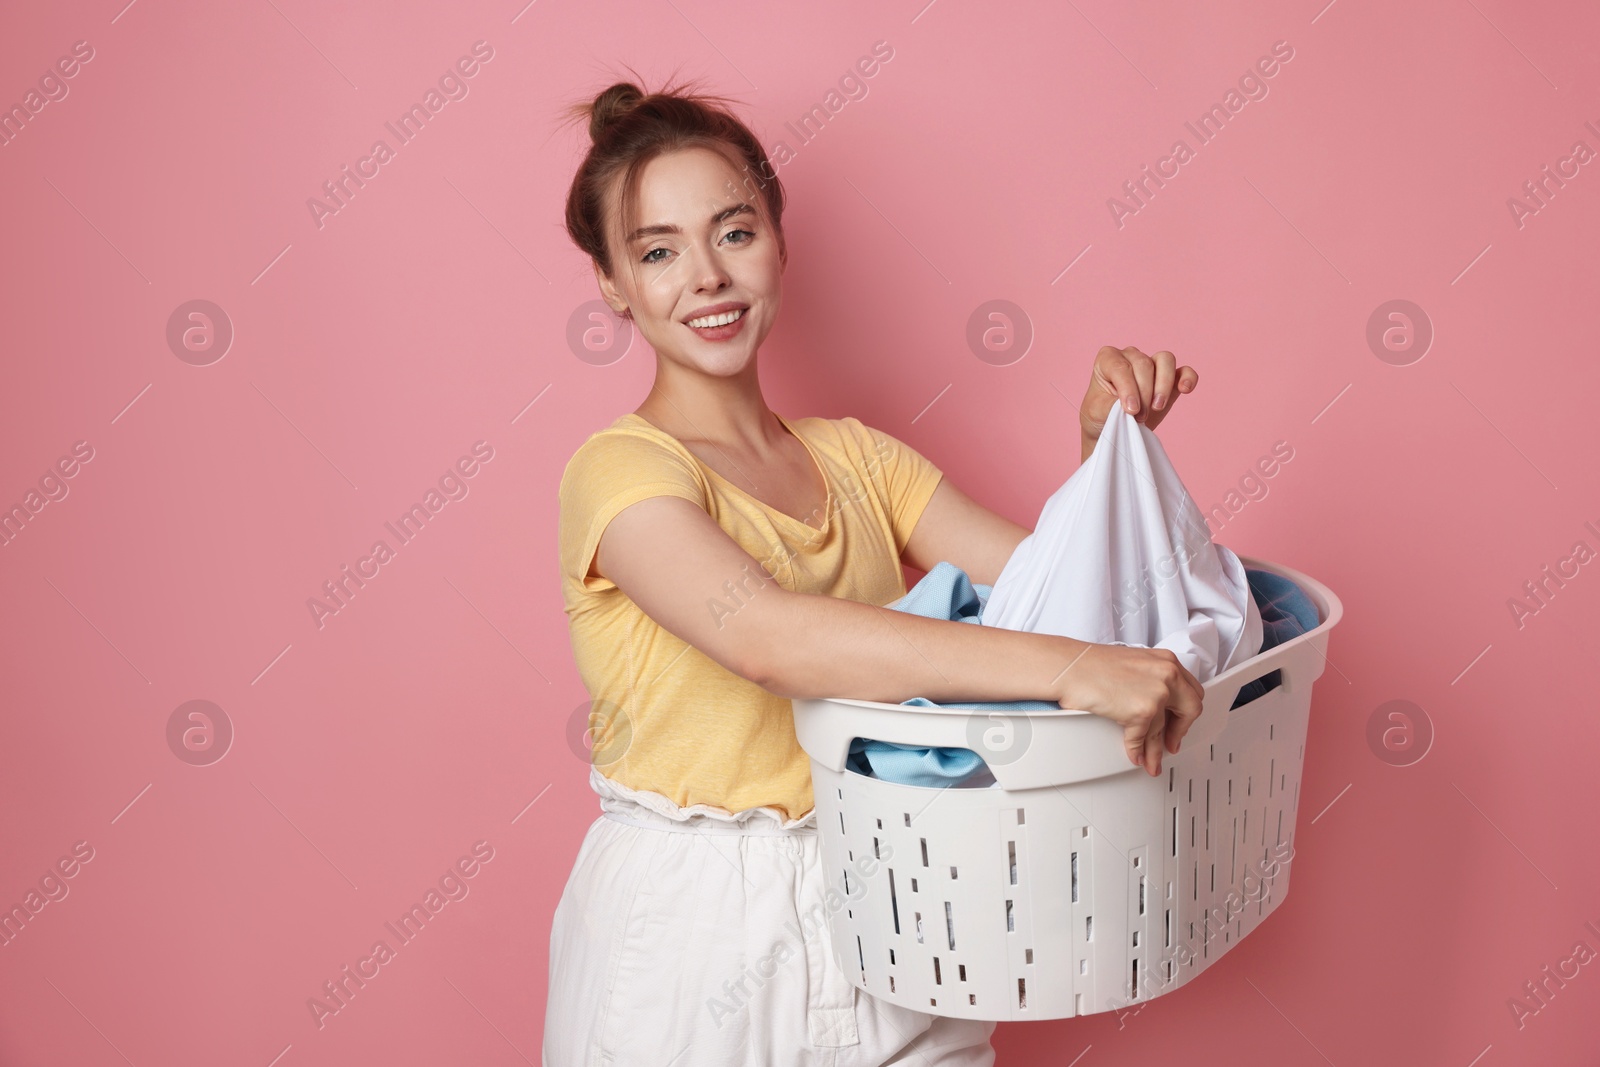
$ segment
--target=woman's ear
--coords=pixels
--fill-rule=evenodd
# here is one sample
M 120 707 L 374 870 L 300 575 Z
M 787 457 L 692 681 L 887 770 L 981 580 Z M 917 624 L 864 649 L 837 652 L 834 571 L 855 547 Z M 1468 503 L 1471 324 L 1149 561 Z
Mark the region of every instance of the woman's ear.
M 595 278 L 603 299 L 619 316 L 626 318 L 632 317 L 628 311 L 628 302 L 618 290 L 612 279 L 605 274 L 598 262 L 594 262 L 593 267 Z

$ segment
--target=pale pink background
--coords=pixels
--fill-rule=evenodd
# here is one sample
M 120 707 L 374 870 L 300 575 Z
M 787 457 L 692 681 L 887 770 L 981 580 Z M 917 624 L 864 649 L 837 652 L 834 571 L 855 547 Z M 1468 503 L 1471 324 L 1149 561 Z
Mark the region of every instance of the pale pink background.
M 556 579 L 556 481 L 577 444 L 643 398 L 654 364 L 644 343 L 606 367 L 579 359 L 566 342 L 568 320 L 597 290 L 560 223 L 581 134 L 554 126 L 555 109 L 632 65 L 653 85 L 678 70 L 739 98 L 764 144 L 790 143 L 786 308 L 762 355 L 768 400 L 786 416 L 851 414 L 912 442 L 985 503 L 1027 524 L 1077 462 L 1076 400 L 1101 344 L 1172 350 L 1202 378 L 1159 432 L 1195 498 L 1211 507 L 1280 439 L 1295 456 L 1217 536 L 1236 551 L 1299 568 L 1334 588 L 1346 607 L 1312 706 L 1292 893 L 1276 916 L 1198 981 L 1137 1013 L 999 1028 L 1000 1063 L 1588 1064 L 1597 1044 L 1600 964 L 1590 964 L 1519 1030 L 1506 1003 L 1600 922 L 1594 825 L 1599 564 L 1590 564 L 1519 630 L 1506 602 L 1600 523 L 1594 330 L 1600 177 L 1593 162 L 1519 229 L 1506 201 L 1600 123 L 1594 8 L 1574 3 L 1142 3 L 604 3 L 214 4 L 114 0 L 13 9 L 0 36 L 0 104 L 16 101 L 79 39 L 96 54 L 0 157 L 5 210 L 0 505 L 16 504 L 78 440 L 95 455 L 0 556 L 5 635 L 0 902 L 9 907 L 81 839 L 96 855 L 0 956 L 0 1060 L 7 1064 L 521 1064 L 539 1059 L 551 913 L 597 805 L 567 731 L 586 697 L 572 664 Z M 495 849 L 469 889 L 320 1030 L 305 1005 L 478 840 Z M 319 631 L 305 604 L 480 439 L 495 451 L 456 500 Z M 320 230 L 305 205 L 479 39 L 495 49 L 468 87 Z M 1120 230 L 1105 205 L 1280 39 L 1295 50 L 1255 100 Z M 176 359 L 164 336 L 173 309 L 198 297 L 221 305 L 237 332 L 226 358 L 203 368 Z M 964 340 L 968 315 L 991 298 L 1016 302 L 1037 331 L 1031 352 L 1003 368 L 977 359 Z M 1396 297 L 1425 308 L 1437 337 L 1420 363 L 1390 366 L 1366 345 L 1368 315 Z M 237 733 L 221 762 L 191 767 L 168 750 L 167 719 L 192 698 L 218 703 Z M 1368 748 L 1367 718 L 1391 698 L 1419 703 L 1436 733 L 1425 759 L 1395 768 Z M 809 145 L 785 129 L 881 39 L 895 54 Z

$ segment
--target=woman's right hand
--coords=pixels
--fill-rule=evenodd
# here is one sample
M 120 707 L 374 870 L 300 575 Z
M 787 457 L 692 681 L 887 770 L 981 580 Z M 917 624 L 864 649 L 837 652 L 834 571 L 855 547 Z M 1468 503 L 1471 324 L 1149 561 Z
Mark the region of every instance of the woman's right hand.
M 1176 754 L 1182 739 L 1201 712 L 1205 690 L 1169 649 L 1091 643 L 1085 646 L 1058 680 L 1056 699 L 1062 708 L 1088 711 L 1114 721 L 1123 728 L 1125 749 L 1131 761 L 1153 775 L 1159 775 L 1163 743 Z

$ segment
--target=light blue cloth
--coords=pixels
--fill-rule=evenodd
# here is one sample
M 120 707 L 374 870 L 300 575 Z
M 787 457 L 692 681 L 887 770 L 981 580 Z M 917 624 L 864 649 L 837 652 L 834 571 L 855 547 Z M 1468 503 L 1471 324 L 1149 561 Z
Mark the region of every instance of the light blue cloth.
M 864 775 L 903 784 L 932 787 L 986 787 L 995 781 L 978 753 L 966 748 L 914 746 L 855 737 L 851 743 L 846 768 Z M 980 618 L 993 586 L 972 583 L 964 570 L 941 560 L 904 597 L 886 606 L 908 613 L 981 625 Z M 1245 568 L 1250 591 L 1262 615 L 1264 651 L 1316 627 L 1320 621 L 1315 605 L 1295 583 L 1273 572 Z M 1041 700 L 938 704 L 922 696 L 903 701 L 903 705 L 1004 711 L 1059 710 L 1059 703 Z M 1276 670 L 1242 687 L 1231 707 L 1237 707 L 1264 694 L 1282 682 Z

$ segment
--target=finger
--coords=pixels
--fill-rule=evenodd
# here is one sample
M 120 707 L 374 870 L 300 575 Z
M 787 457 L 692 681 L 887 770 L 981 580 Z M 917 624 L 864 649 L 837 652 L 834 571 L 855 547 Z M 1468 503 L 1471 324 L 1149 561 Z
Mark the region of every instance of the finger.
M 1180 750 L 1182 741 L 1199 716 L 1198 714 L 1190 714 L 1173 709 L 1170 710 L 1164 738 L 1169 752 L 1176 755 Z
M 1175 357 L 1171 352 L 1163 351 L 1155 354 L 1155 380 L 1150 412 L 1144 423 L 1150 429 L 1155 430 L 1170 412 L 1175 401 L 1180 394 L 1177 389 L 1179 374 Z
M 1180 397 L 1194 390 L 1198 380 L 1197 373 L 1190 367 L 1177 368 L 1172 389 L 1165 397 L 1164 406 L 1156 411 L 1146 425 L 1153 429 L 1169 414 Z
M 1130 414 L 1137 414 L 1140 409 L 1140 394 L 1138 381 L 1131 362 L 1123 350 L 1112 346 L 1104 346 L 1097 356 L 1095 368 L 1097 374 Z
M 1139 416 L 1141 422 L 1153 410 L 1152 405 L 1156 372 L 1155 361 L 1135 347 L 1130 346 L 1121 350 L 1133 369 L 1138 391 L 1138 405 L 1133 414 Z
M 1162 411 L 1175 391 L 1178 374 L 1175 355 L 1169 351 L 1159 351 L 1154 355 L 1155 367 L 1155 378 L 1152 408 L 1157 411 Z
M 1172 739 L 1175 753 L 1184 737 L 1203 711 L 1205 693 L 1203 687 L 1193 675 L 1180 665 L 1180 674 L 1177 682 L 1171 689 L 1172 705 L 1169 713 L 1173 716 L 1176 734 Z
M 1136 725 L 1125 726 L 1125 752 L 1135 766 L 1142 766 L 1145 759 L 1145 739 L 1144 729 Z
M 1164 733 L 1162 721 L 1158 720 L 1153 731 L 1145 740 L 1144 753 L 1145 757 L 1144 764 L 1147 773 L 1154 775 L 1159 774 Z

